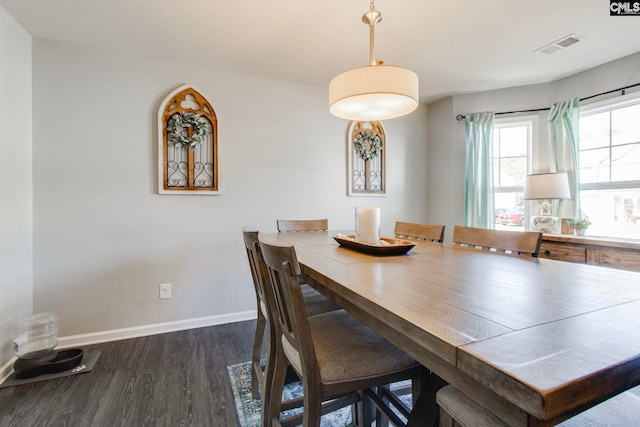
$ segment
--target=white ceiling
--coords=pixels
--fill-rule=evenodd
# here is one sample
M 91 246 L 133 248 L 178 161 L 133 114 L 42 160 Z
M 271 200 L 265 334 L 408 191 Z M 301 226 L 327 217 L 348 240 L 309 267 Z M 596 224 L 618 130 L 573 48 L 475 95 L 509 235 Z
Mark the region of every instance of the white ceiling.
M 152 57 L 260 75 L 326 87 L 333 76 L 352 67 L 367 65 L 369 58 L 369 31 L 360 16 L 369 8 L 368 0 L 278 0 L 270 2 L 247 0 L 0 0 L 0 4 L 34 37 L 91 45 Z M 552 81 L 640 51 L 640 16 L 609 17 L 609 3 L 603 0 L 439 0 L 377 0 L 375 5 L 385 18 L 376 28 L 376 57 L 387 63 L 413 69 L 419 75 L 421 101 L 431 101 L 447 95 Z M 587 39 L 571 47 L 549 55 L 532 52 L 571 33 L 575 33 Z

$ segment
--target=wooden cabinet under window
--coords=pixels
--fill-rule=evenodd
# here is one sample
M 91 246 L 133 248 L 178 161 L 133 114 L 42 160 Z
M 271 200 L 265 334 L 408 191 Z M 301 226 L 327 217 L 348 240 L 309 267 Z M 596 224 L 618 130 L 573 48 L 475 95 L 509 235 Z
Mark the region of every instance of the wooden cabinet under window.
M 539 257 L 571 262 L 583 263 L 627 270 L 640 271 L 640 241 L 636 240 L 577 236 L 569 235 L 554 235 L 544 234 L 540 250 Z

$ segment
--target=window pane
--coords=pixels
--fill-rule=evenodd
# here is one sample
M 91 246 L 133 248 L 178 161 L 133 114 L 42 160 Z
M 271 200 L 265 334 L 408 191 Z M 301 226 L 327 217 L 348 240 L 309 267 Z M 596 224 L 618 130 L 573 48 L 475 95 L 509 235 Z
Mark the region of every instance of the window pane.
M 526 126 L 518 126 L 516 127 L 506 127 L 500 129 L 500 151 L 499 155 L 502 157 L 509 156 L 526 156 L 527 152 L 528 130 Z
M 618 147 L 613 147 L 612 151 L 611 180 L 614 181 L 623 181 L 640 180 L 640 144 L 635 144 Z
M 583 183 L 609 182 L 609 148 L 604 149 L 600 149 L 584 151 L 580 151 L 580 182 Z
M 526 218 L 524 214 L 524 207 L 523 192 L 495 192 L 495 208 L 496 213 L 495 218 L 495 228 L 522 231 L 526 230 L 525 229 Z
M 500 164 L 500 186 L 524 186 L 526 171 L 526 157 L 512 157 L 510 158 L 502 158 Z
M 612 144 L 616 145 L 628 143 L 640 142 L 640 126 L 637 124 L 640 119 L 640 104 L 623 108 L 612 111 Z
M 585 116 L 580 119 L 579 124 L 579 146 L 582 150 L 586 149 L 609 146 L 609 112 L 607 111 L 601 113 Z
M 589 228 L 589 235 L 619 237 L 636 239 L 640 238 L 640 189 L 613 189 L 611 190 L 597 190 L 581 191 L 580 195 L 583 214 L 587 215 L 592 222 Z
M 500 157 L 500 129 L 498 129 L 494 128 L 492 144 L 493 144 L 493 157 Z
M 501 123 L 497 120 L 494 127 L 494 153 L 493 169 L 495 186 L 494 193 L 495 219 L 495 228 L 523 231 L 528 221 L 525 216 L 523 194 L 525 177 L 528 172 L 529 161 L 528 159 L 531 142 L 533 120 L 523 119 L 516 122 L 507 120 Z M 500 214 L 505 216 L 500 218 Z

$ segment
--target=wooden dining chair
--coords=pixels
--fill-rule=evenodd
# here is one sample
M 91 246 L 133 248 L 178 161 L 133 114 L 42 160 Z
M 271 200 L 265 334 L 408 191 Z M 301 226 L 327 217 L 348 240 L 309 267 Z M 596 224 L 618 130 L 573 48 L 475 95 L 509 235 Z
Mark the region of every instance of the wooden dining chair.
M 445 225 L 421 224 L 396 221 L 395 226 L 394 233 L 396 237 L 411 240 L 420 240 L 443 243 L 444 237 Z
M 436 400 L 440 407 L 440 427 L 475 427 L 479 426 L 508 427 L 510 425 L 502 420 L 453 386 L 447 385 L 439 390 L 436 394 Z M 627 391 L 593 407 L 557 425 L 561 427 L 628 426 L 637 425 L 640 418 L 640 396 L 631 391 Z
M 454 225 L 453 240 L 454 244 L 478 249 L 488 251 L 512 255 L 518 255 L 536 257 L 538 256 L 542 239 L 542 233 L 538 232 L 524 232 L 504 230 L 497 230 L 462 226 Z
M 328 219 L 300 220 L 279 220 L 277 222 L 278 232 L 305 232 L 328 231 Z M 327 311 L 338 309 L 339 307 L 308 285 L 303 284 L 302 287 L 303 296 L 307 307 L 307 313 L 310 315 L 318 314 Z
M 279 232 L 299 232 L 303 231 L 307 232 L 312 231 L 328 231 L 328 219 L 300 220 L 285 220 L 277 219 L 277 227 Z
M 369 412 L 365 409 L 370 398 L 396 425 L 403 425 L 402 420 L 377 399 L 371 388 L 410 378 L 415 386 L 414 396 L 418 395 L 424 369 L 412 358 L 345 311 L 339 310 L 309 317 L 305 311 L 301 288 L 301 272 L 294 247 L 275 245 L 264 240 L 259 236 L 260 244 L 273 292 L 275 307 L 277 345 L 273 384 L 269 398 L 272 423 L 276 425 L 300 424 L 300 418 L 280 420 L 281 399 L 286 369 L 289 362 L 302 381 L 304 391 L 302 421 L 304 427 L 318 427 L 323 409 L 334 410 L 352 402 L 354 398 L 358 398 L 357 426 L 369 422 L 364 415 Z
M 243 228 L 243 236 L 256 296 L 257 308 L 257 322 L 252 353 L 252 366 L 251 375 L 252 397 L 257 400 L 262 394 L 263 400 L 263 413 L 267 418 L 269 412 L 268 407 L 264 407 L 268 390 L 271 388 L 271 378 L 275 361 L 275 347 L 273 343 L 273 337 L 275 333 L 275 324 L 270 312 L 273 305 L 271 292 L 268 275 L 259 244 L 257 231 Z M 310 286 L 302 284 L 301 289 L 307 314 L 311 316 L 340 308 Z M 266 329 L 267 335 L 267 351 L 265 367 L 262 366 L 262 348 Z

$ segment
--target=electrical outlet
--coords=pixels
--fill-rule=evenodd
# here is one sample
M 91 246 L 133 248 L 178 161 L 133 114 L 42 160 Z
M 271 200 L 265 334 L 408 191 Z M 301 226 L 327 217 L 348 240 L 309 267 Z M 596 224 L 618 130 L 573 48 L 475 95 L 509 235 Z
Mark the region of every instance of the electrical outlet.
M 171 286 L 170 282 L 165 284 L 160 284 L 159 289 L 159 298 L 162 299 L 168 299 L 172 297 L 171 294 Z

